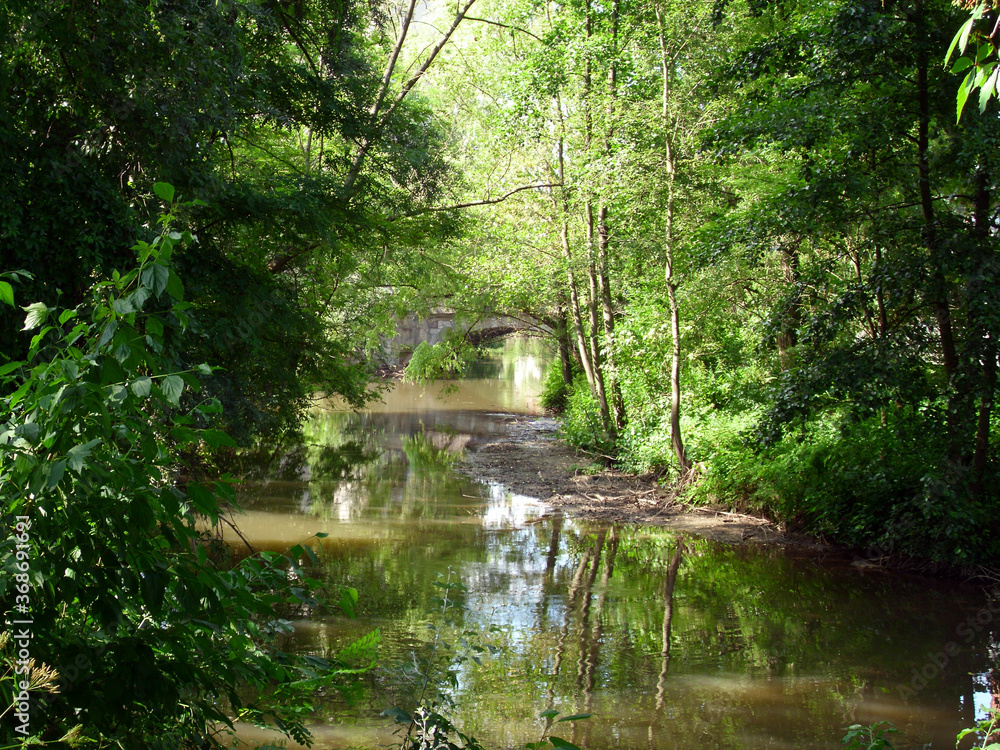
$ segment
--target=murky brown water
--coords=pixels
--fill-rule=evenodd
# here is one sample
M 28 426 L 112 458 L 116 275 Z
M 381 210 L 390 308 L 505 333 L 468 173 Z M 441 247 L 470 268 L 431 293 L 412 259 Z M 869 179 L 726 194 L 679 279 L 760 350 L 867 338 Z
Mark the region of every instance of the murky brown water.
M 378 714 L 392 705 L 411 710 L 420 691 L 397 665 L 432 656 L 443 581 L 462 581 L 461 607 L 450 611 L 460 633 L 447 631 L 446 640 L 455 646 L 462 630 L 468 643 L 496 648 L 496 656 L 459 664 L 443 651 L 424 697 L 443 689 L 456 703 L 455 722 L 490 748 L 515 748 L 540 738 L 539 712 L 593 713 L 592 719 L 562 726 L 554 733 L 585 748 L 836 748 L 848 724 L 889 720 L 904 733 L 893 736 L 896 747 L 954 748 L 956 735 L 989 701 L 988 675 L 1000 608 L 992 612 L 980 590 L 945 581 L 861 570 L 842 562 L 773 550 L 735 548 L 637 526 L 604 528 L 551 516 L 535 501 L 475 483 L 451 471 L 453 453 L 504 429 L 500 411 L 527 410 L 539 387 L 541 363 L 510 357 L 502 380 L 478 379 L 443 401 L 434 398 L 440 388 L 399 387 L 374 409 L 358 414 L 317 409 L 308 436 L 312 446 L 273 464 L 265 478 L 247 484 L 241 528 L 255 545 L 280 551 L 321 531 L 319 577 L 333 587 L 348 585 L 360 591 L 356 620 L 322 612 L 297 622 L 291 649 L 327 656 L 375 628 L 382 634 L 379 662 L 348 699 L 331 696 L 315 720 L 316 748 L 373 747 L 393 741 L 388 721 Z M 457 685 L 448 689 L 442 673 L 454 664 Z

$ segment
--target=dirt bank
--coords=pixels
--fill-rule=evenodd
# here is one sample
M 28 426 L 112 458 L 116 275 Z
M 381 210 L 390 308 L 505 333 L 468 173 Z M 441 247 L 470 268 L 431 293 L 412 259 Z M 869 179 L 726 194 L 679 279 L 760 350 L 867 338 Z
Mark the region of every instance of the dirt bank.
M 783 546 L 821 550 L 829 548 L 816 540 L 786 533 L 765 519 L 708 508 L 695 508 L 675 501 L 668 490 L 657 486 L 654 477 L 630 475 L 608 469 L 593 472 L 593 458 L 570 448 L 556 438 L 557 423 L 555 419 L 510 416 L 507 436 L 475 447 L 466 452 L 461 469 L 465 474 L 481 481 L 501 484 L 513 492 L 540 499 L 555 510 L 583 519 L 662 526 L 729 543 L 777 544 Z

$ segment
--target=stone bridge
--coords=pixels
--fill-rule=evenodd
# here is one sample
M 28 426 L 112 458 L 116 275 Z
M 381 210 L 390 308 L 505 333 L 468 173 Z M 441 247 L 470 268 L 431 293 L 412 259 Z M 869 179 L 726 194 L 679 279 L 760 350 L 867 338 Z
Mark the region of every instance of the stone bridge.
M 395 336 L 387 340 L 384 347 L 386 363 L 395 366 L 406 364 L 413 352 L 422 341 L 432 345 L 441 342 L 447 333 L 456 327 L 455 313 L 445 310 L 437 310 L 422 318 L 411 313 L 397 323 Z M 467 339 L 474 345 L 479 345 L 495 338 L 529 329 L 527 323 L 510 318 L 488 317 L 480 319 L 472 328 Z

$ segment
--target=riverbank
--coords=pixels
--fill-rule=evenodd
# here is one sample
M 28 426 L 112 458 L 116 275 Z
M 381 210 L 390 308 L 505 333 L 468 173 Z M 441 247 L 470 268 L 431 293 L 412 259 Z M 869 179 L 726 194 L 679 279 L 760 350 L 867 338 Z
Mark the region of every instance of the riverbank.
M 502 485 L 512 492 L 536 498 L 557 511 L 570 516 L 589 520 L 665 527 L 732 544 L 776 545 L 822 551 L 834 551 L 831 546 L 811 537 L 790 533 L 766 519 L 716 508 L 691 506 L 678 501 L 669 488 L 660 487 L 653 475 L 629 475 L 613 469 L 595 467 L 593 457 L 572 448 L 557 438 L 557 419 L 510 415 L 506 436 L 477 445 L 465 453 L 460 471 L 480 481 Z

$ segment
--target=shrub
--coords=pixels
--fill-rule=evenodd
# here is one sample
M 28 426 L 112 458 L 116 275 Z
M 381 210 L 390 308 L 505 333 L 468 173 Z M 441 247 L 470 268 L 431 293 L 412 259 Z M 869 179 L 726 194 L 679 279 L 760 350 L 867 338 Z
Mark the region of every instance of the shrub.
M 217 526 L 226 505 L 236 501 L 231 483 L 192 477 L 181 483 L 176 474 L 182 451 L 233 444 L 226 435 L 208 425 L 219 403 L 203 400 L 182 408 L 182 394 L 199 390 L 199 375 L 212 372 L 206 364 L 180 373 L 163 369 L 164 337 L 183 333 L 187 319 L 182 283 L 170 265 L 173 250 L 193 237 L 170 230 L 168 217 L 154 242 L 137 244 L 139 267 L 96 284 L 90 309 L 56 310 L 39 303 L 28 306 L 24 329 L 33 333 L 28 359 L 0 365 L 0 499 L 4 536 L 0 546 L 0 591 L 5 631 L 13 634 L 1 656 L 0 700 L 7 707 L 24 689 L 27 710 L 0 730 L 4 747 L 15 741 L 80 743 L 88 741 L 125 748 L 222 746 L 221 733 L 237 719 L 278 729 L 301 742 L 308 739 L 305 723 L 314 691 L 338 685 L 348 672 L 327 660 L 294 658 L 276 649 L 275 637 L 291 627 L 281 615 L 303 605 L 315 606 L 314 585 L 297 561 L 314 555 L 300 544 L 286 554 L 254 553 L 232 568 L 223 563 L 201 529 Z M 7 281 L 0 284 L 0 299 L 13 305 L 13 289 Z M 173 189 L 158 184 L 157 193 L 169 202 Z

